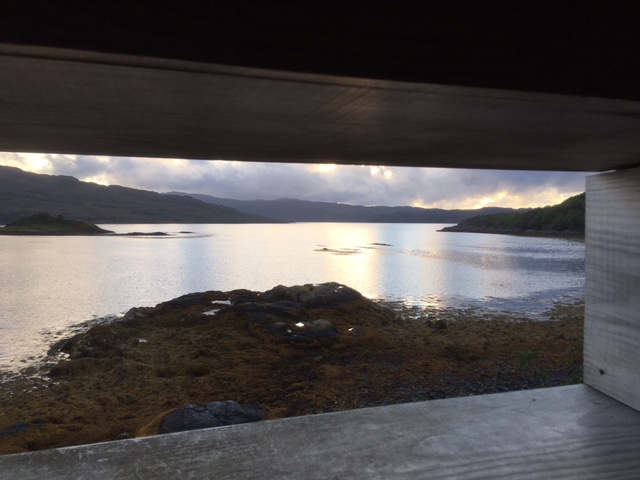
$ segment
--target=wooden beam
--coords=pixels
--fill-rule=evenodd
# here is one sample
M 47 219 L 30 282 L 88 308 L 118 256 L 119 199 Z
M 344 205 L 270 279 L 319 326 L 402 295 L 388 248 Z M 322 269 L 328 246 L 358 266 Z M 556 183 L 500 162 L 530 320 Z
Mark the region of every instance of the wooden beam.
M 275 71 L 159 59 L 53 49 L 0 45 L 0 151 L 282 162 L 299 163 L 332 163 L 401 166 L 535 170 L 600 171 L 635 165 L 640 161 L 640 102 L 385 81 Z
M 28 480 L 83 478 L 153 479 L 184 478 L 311 480 L 316 479 L 506 479 L 512 480 L 567 479 L 595 480 L 636 478 L 640 469 L 640 414 L 588 386 L 574 386 L 414 403 L 270 421 L 0 457 L 1 478 Z
M 585 382 L 640 411 L 640 168 L 592 176 L 587 179 L 586 256 L 586 305 L 584 355 L 585 363 L 584 370 Z

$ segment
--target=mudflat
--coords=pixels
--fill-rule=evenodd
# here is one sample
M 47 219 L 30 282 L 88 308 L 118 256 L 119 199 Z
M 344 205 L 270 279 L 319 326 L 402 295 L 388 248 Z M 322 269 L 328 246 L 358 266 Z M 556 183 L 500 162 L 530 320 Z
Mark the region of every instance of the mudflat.
M 472 309 L 435 309 L 372 301 L 346 286 L 332 283 L 289 287 L 280 286 L 266 292 L 242 290 L 192 293 L 151 307 L 131 309 L 122 319 L 92 328 L 53 346 L 51 353 L 61 360 L 40 372 L 35 368 L 0 383 L 0 453 L 5 454 L 157 434 L 165 415 L 181 407 L 228 401 L 257 406 L 271 419 L 390 404 L 561 385 L 582 382 L 583 305 L 579 303 L 552 305 L 542 318 Z

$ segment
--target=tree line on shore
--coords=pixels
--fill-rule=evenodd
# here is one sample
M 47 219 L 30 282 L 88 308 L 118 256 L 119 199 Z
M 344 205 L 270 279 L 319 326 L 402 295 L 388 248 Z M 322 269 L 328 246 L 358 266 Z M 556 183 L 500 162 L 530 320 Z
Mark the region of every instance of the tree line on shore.
M 453 227 L 446 227 L 443 231 L 478 231 L 519 232 L 562 233 L 584 235 L 585 229 L 585 193 L 571 197 L 558 205 L 535 208 L 519 213 L 502 213 L 477 216 L 466 220 Z

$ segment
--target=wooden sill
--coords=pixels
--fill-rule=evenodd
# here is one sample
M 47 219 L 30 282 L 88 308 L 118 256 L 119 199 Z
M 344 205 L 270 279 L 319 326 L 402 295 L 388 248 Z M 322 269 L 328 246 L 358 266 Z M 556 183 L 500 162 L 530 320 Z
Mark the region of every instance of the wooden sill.
M 21 479 L 114 478 L 158 479 L 175 478 L 259 479 L 477 479 L 543 479 L 578 478 L 582 479 L 637 478 L 640 471 L 640 413 L 585 385 L 571 386 L 413 403 L 286 419 L 12 455 L 0 457 L 0 477 Z

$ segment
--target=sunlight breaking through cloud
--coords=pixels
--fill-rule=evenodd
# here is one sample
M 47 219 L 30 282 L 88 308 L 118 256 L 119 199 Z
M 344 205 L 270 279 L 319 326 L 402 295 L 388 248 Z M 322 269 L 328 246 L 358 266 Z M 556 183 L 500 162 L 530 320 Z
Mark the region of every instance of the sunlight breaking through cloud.
M 243 200 L 288 198 L 365 205 L 409 205 L 427 208 L 480 208 L 484 206 L 521 207 L 534 207 L 555 204 L 584 191 L 585 173 L 565 172 L 541 172 L 374 166 L 337 165 L 332 163 L 314 164 L 260 163 L 216 160 L 212 161 L 76 155 L 21 153 L 0 153 L 0 165 L 11 166 L 35 173 L 73 176 L 83 181 L 89 181 L 105 185 L 117 185 L 160 192 L 177 191 Z
M 327 173 L 336 170 L 337 166 L 336 164 L 319 164 L 311 166 L 313 172 L 314 171 L 322 173 Z

